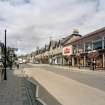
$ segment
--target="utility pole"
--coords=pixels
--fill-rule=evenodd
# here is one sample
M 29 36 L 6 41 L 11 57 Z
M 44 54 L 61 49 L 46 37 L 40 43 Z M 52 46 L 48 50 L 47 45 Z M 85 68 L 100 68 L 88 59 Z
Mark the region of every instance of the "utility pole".
M 7 52 L 6 45 L 6 33 L 7 31 L 5 29 L 5 55 L 4 68 L 4 80 L 7 80 L 7 74 L 6 65 L 7 67 L 6 63 L 7 55 L 6 57 Z

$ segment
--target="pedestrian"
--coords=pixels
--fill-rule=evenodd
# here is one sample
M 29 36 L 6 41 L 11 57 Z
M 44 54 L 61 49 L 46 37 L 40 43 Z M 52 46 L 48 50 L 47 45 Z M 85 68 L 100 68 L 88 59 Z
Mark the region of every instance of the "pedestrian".
M 93 59 L 92 66 L 93 66 L 93 70 L 97 69 L 96 68 L 96 63 L 95 59 Z
M 68 61 L 69 69 L 71 64 L 71 59 L 69 59 Z
M 78 64 L 78 68 L 80 69 L 81 65 L 80 61 Z
M 12 70 L 13 64 L 13 62 L 11 61 L 9 62 L 10 70 Z
M 19 69 L 19 63 L 17 63 L 16 67 L 17 65 L 17 69 Z
M 96 60 L 93 61 L 94 65 L 94 69 L 96 69 Z

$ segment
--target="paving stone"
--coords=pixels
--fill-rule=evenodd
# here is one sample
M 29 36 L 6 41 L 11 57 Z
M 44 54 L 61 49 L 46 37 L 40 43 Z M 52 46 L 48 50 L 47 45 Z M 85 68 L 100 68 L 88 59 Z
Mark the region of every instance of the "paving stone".
M 23 95 L 22 93 L 26 90 L 22 89 L 21 89 L 23 82 L 21 82 L 22 80 L 23 79 L 19 77 L 19 72 L 18 75 L 14 73 L 17 71 L 12 71 L 8 70 L 7 73 L 7 81 L 4 81 L 0 82 L 0 105 L 22 105 L 23 104 L 22 101 L 23 101 L 22 98 L 27 96 L 25 95 L 27 94 Z
M 7 80 L 5 81 L 0 82 L 0 105 L 37 105 L 36 102 L 35 98 L 34 93 L 36 90 L 35 86 L 31 83 L 25 78 L 22 77 L 22 73 L 21 70 L 7 70 Z

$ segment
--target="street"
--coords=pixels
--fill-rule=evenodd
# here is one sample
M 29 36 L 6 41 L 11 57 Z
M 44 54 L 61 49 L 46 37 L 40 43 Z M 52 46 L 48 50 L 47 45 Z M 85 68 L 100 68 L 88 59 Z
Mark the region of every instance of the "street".
M 77 72 L 68 70 L 54 66 L 38 64 L 29 64 L 27 65 L 23 65 L 24 70 L 26 75 L 30 77 L 28 78 L 33 78 L 33 81 L 37 81 L 39 85 L 40 86 L 44 88 L 50 95 L 46 94 L 48 96 L 46 96 L 42 94 L 46 91 L 41 91 L 39 88 L 39 93 L 40 93 L 39 97 L 44 100 L 44 102 L 45 102 L 49 105 L 49 104 L 47 101 L 55 98 L 60 104 L 56 104 L 52 102 L 53 101 L 48 101 L 51 102 L 50 105 L 86 105 L 104 105 L 105 103 L 105 82 L 104 84 L 105 79 L 105 75 L 103 74 L 94 73 L 82 72 Z M 28 68 L 29 67 L 31 68 Z
M 40 65 L 31 65 L 27 64 L 27 65 L 22 66 L 26 68 L 28 67 L 31 68 L 35 68 L 33 67 L 38 68 L 44 68 L 42 69 L 47 70 L 55 73 L 61 75 L 65 76 L 69 78 L 77 81 L 89 86 L 99 89 L 103 91 L 105 91 L 105 71 L 102 76 L 101 74 L 100 76 L 100 72 L 99 74 L 97 73 L 91 74 L 93 73 L 79 72 L 71 71 L 69 70 L 68 72 L 68 69 L 64 70 L 63 68 L 59 68 L 52 65 L 51 66 L 47 65 L 42 65 L 44 64 Z

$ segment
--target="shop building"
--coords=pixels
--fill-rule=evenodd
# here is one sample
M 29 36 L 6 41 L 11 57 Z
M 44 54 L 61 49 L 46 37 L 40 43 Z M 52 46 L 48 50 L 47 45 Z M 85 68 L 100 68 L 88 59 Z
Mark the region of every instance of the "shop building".
M 55 41 L 51 40 L 53 41 L 50 41 L 49 48 L 50 49 L 49 52 L 49 63 L 52 64 L 61 65 L 62 63 L 62 40 Z
M 72 66 L 86 67 L 90 67 L 91 69 L 92 63 L 94 60 L 96 63 L 96 68 L 98 69 L 105 68 L 105 28 L 100 28 L 102 29 L 97 30 L 82 37 L 78 40 L 77 40 L 73 42 L 68 44 L 72 45 L 73 50 L 72 59 Z
M 66 39 L 63 43 L 63 65 L 68 65 L 68 61 L 69 62 L 72 67 L 73 63 L 72 65 L 73 62 L 73 58 L 72 60 L 73 52 L 73 48 L 71 43 L 81 38 L 81 36 L 78 31 L 79 30 L 73 30 L 73 34 L 72 34 L 66 38 Z M 72 63 L 70 63 L 70 62 L 71 62 Z

